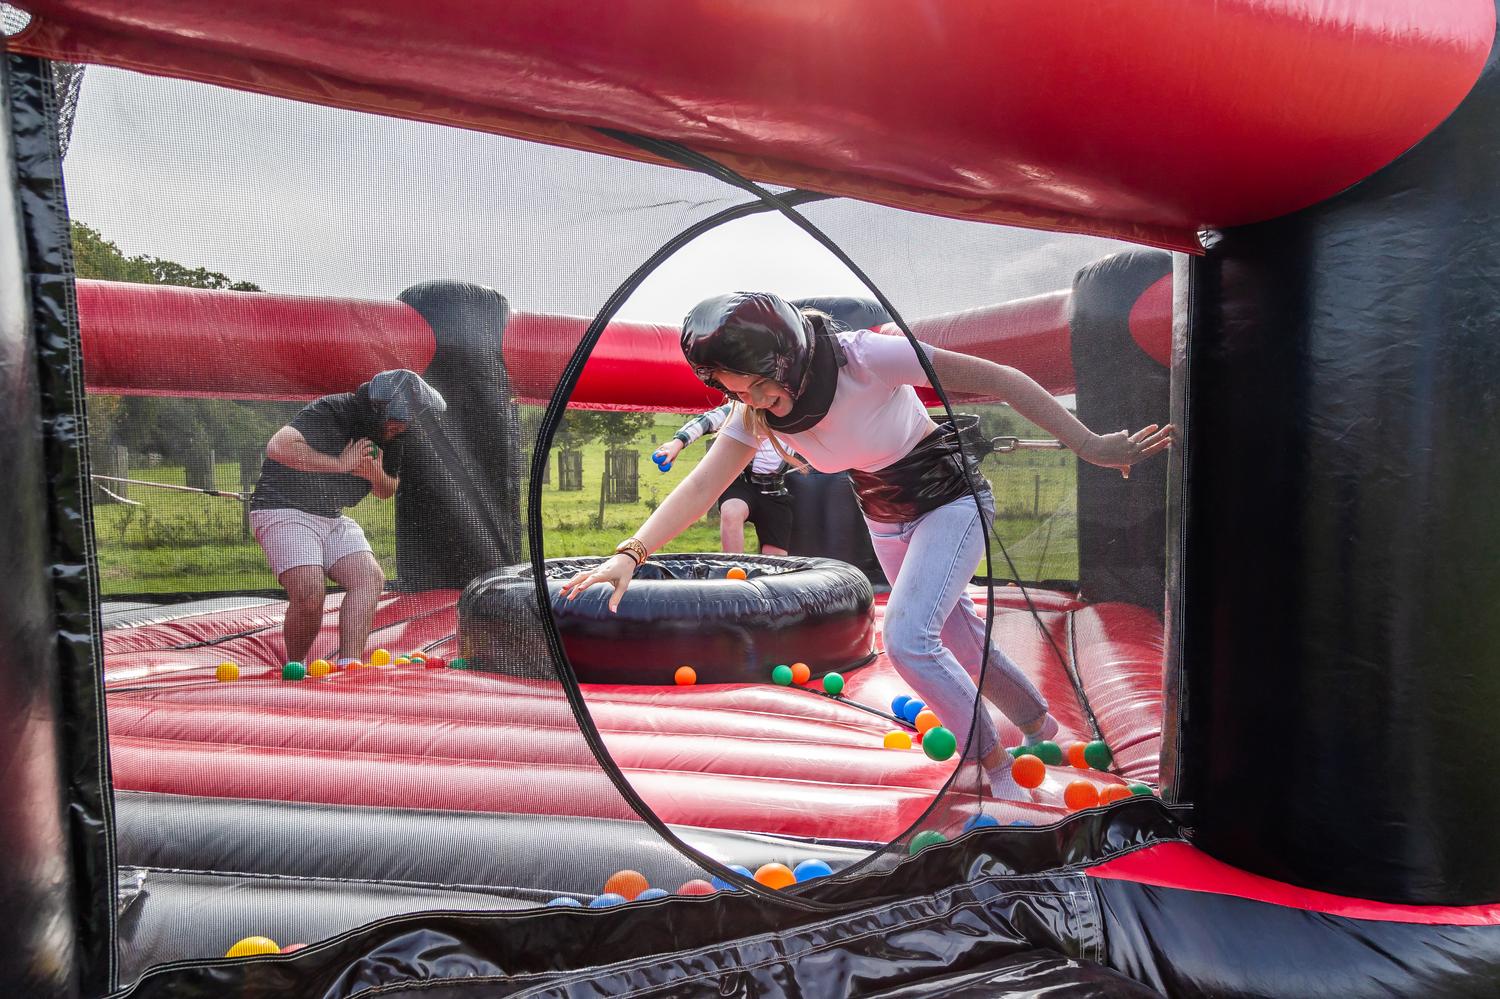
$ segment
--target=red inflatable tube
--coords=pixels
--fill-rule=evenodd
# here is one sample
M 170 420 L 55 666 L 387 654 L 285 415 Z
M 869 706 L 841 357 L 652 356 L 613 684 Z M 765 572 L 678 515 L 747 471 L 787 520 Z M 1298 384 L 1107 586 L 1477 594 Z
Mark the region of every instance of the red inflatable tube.
M 848 195 L 909 210 L 1118 237 L 1181 249 L 1197 249 L 1196 230 L 1273 218 L 1331 196 L 1399 156 L 1448 115 L 1479 77 L 1495 35 L 1492 0 L 1243 0 L 1232 5 L 1141 0 L 1129 4 L 883 2 L 878 17 L 846 4 L 809 16 L 790 16 L 782 4 L 619 4 L 492 5 L 476 17 L 468 5 L 437 5 L 414 17 L 410 3 L 381 0 L 202 5 L 174 0 L 29 0 L 38 21 L 9 46 L 61 61 L 108 64 L 325 104 L 457 125 L 616 155 L 647 156 L 596 130 L 604 126 L 685 144 L 763 182 Z
M 309 399 L 333 392 L 349 391 L 381 370 L 401 367 L 423 372 L 433 359 L 435 343 L 430 326 L 404 303 L 315 298 L 78 280 L 76 286 L 86 385 L 92 391 L 120 394 L 227 397 L 249 399 Z M 253 359 L 253 363 L 223 364 L 225 358 Z
M 424 372 L 437 349 L 431 329 L 415 310 L 403 303 L 329 299 L 80 280 L 76 282 L 86 384 L 91 391 L 119 394 L 301 400 L 351 389 L 381 370 L 402 367 Z M 681 357 L 676 326 L 616 320 L 608 326 L 591 353 L 569 402 L 579 407 L 674 411 L 712 408 L 723 399 L 698 381 Z M 1017 366 L 1058 395 L 1074 391 L 1068 327 L 1069 292 L 1058 292 L 967 312 L 913 321 L 913 333 L 923 342 Z M 504 360 L 517 398 L 531 403 L 547 402 L 590 322 L 588 318 L 517 313 L 510 317 L 503 339 Z M 1160 329 L 1159 310 L 1150 310 L 1142 328 Z M 219 364 L 223 357 L 256 358 L 256 364 Z M 1169 297 L 1166 330 L 1170 338 Z M 893 324 L 882 332 L 900 333 Z

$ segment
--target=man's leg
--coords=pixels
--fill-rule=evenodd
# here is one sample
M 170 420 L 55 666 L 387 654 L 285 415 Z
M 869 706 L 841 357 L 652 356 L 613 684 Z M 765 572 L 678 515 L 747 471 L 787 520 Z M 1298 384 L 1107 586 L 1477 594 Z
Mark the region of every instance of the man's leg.
M 363 551 L 344 556 L 330 567 L 329 574 L 344 590 L 345 594 L 340 613 L 340 656 L 363 660 L 374 612 L 385 583 L 383 570 L 371 552 Z
M 751 522 L 755 526 L 759 544 L 759 550 L 762 554 L 776 556 L 787 555 L 792 534 L 793 510 L 790 496 L 762 496 L 758 497 L 754 508 L 751 512 Z
M 745 552 L 744 526 L 749 515 L 749 506 L 742 499 L 729 499 L 721 502 L 720 509 L 721 545 L 724 553 L 741 554 Z
M 301 565 L 286 570 L 277 578 L 288 594 L 288 604 L 283 627 L 286 661 L 304 661 L 321 627 L 325 595 L 324 571 L 321 565 Z
M 255 537 L 265 553 L 271 570 L 288 594 L 288 606 L 283 627 L 286 661 L 304 661 L 320 629 L 325 595 L 323 560 L 323 537 L 327 520 L 288 509 L 251 511 L 250 518 Z

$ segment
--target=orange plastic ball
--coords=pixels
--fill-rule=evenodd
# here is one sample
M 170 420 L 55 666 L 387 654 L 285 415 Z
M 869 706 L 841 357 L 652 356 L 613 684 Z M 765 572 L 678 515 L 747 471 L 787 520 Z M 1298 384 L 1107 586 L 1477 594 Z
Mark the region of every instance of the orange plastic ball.
M 1072 767 L 1085 770 L 1090 769 L 1088 762 L 1085 757 L 1086 743 L 1080 741 L 1076 741 L 1069 744 L 1066 751 L 1066 758 Z
M 754 874 L 754 879 L 767 887 L 778 890 L 796 883 L 794 872 L 784 864 L 773 862 L 762 865 Z
M 1023 756 L 1014 760 L 1011 773 L 1017 784 L 1024 788 L 1031 789 L 1039 787 L 1046 778 L 1046 766 L 1040 759 L 1034 756 Z
M 797 684 L 805 684 L 810 679 L 811 673 L 809 666 L 801 662 L 791 664 L 793 678 L 793 682 Z
M 674 680 L 677 685 L 682 686 L 694 685 L 697 681 L 697 675 L 695 669 L 690 666 L 685 665 L 678 668 L 674 674 Z
M 925 735 L 927 731 L 941 724 L 936 714 L 927 708 L 917 714 L 913 722 L 919 733 Z
M 607 879 L 603 888 L 603 892 L 619 894 L 628 900 L 633 900 L 650 886 L 647 879 L 637 871 L 627 869 L 616 872 Z
M 742 568 L 736 566 L 729 569 L 726 573 L 726 579 L 743 580 L 748 579 L 746 571 Z
M 364 668 L 364 663 L 358 660 L 353 660 L 344 665 L 346 670 L 351 670 Z
M 912 749 L 912 740 L 910 734 L 903 730 L 894 730 L 889 732 L 884 736 L 883 743 L 884 748 L 891 749 Z
M 1100 796 L 1098 788 L 1092 783 L 1086 780 L 1076 780 L 1069 783 L 1064 790 L 1064 802 L 1069 809 L 1075 811 L 1095 807 L 1100 803 Z
M 1099 804 L 1107 804 L 1132 797 L 1132 793 L 1128 785 L 1120 784 L 1110 784 L 1101 788 L 1099 792 Z

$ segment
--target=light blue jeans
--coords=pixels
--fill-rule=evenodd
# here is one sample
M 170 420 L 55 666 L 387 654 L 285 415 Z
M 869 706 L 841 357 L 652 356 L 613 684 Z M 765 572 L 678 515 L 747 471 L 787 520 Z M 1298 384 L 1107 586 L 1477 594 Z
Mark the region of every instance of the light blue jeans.
M 987 490 L 980 495 L 984 520 L 973 497 L 965 496 L 906 523 L 892 524 L 866 520 L 875 552 L 892 587 L 882 627 L 886 652 L 901 677 L 957 738 L 960 749 L 966 745 L 974 719 L 977 687 L 985 643 L 985 619 L 965 590 L 985 553 L 985 529 L 994 516 L 993 494 Z M 986 696 L 1008 718 L 1022 728 L 1032 728 L 1046 716 L 1049 705 L 1018 665 L 991 643 L 986 678 Z M 987 711 L 979 711 L 976 750 L 981 760 L 998 745 L 998 735 Z

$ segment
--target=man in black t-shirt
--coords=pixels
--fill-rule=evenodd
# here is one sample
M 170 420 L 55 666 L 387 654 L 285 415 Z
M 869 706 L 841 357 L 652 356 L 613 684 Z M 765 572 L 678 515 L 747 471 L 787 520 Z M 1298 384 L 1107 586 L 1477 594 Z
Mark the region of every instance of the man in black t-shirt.
M 403 451 L 402 434 L 426 412 L 442 413 L 447 407 L 441 395 L 411 370 L 382 371 L 354 392 L 325 396 L 310 404 L 271 438 L 251 502 L 251 526 L 289 600 L 283 631 L 287 661 L 305 661 L 322 623 L 326 575 L 346 591 L 340 614 L 340 647 L 333 657 L 339 666 L 362 657 L 385 576 L 359 524 L 341 512 L 372 493 L 379 499 L 390 499 L 398 489 Z

